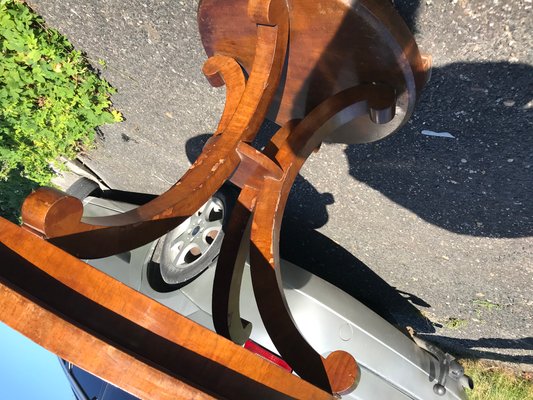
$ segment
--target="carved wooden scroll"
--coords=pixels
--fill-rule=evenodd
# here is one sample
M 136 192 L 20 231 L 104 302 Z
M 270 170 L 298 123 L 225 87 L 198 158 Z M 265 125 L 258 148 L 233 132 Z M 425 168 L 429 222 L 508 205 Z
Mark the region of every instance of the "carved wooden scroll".
M 353 6 L 343 0 L 201 0 L 198 14 L 202 39 L 209 56 L 202 71 L 213 86 L 226 86 L 226 104 L 216 131 L 185 175 L 164 194 L 129 212 L 108 217 L 84 218 L 82 202 L 56 189 L 41 188 L 27 197 L 22 209 L 23 229 L 0 220 L 0 273 L 0 302 L 4 310 L 1 319 L 42 345 L 78 365 L 143 398 L 202 398 L 211 396 L 233 398 L 326 398 L 355 389 L 360 373 L 353 355 L 333 349 L 327 357 L 316 352 L 295 325 L 283 294 L 280 271 L 279 238 L 281 222 L 290 189 L 306 158 L 326 140 L 357 142 L 375 140 L 395 131 L 408 117 L 427 76 L 428 66 L 420 55 L 413 38 L 388 1 L 362 0 Z M 213 291 L 213 320 L 219 336 L 198 326 L 74 258 L 98 258 L 120 253 L 156 240 L 198 210 L 228 179 L 242 189 L 229 221 L 218 262 Z M 223 337 L 242 345 L 253 327 L 239 315 L 239 295 L 243 269 L 249 257 L 255 299 L 265 326 L 278 351 L 302 379 L 271 366 Z M 262 151 L 252 147 L 252 141 L 266 115 L 283 125 Z
M 156 239 L 178 225 L 200 208 L 230 176 L 241 160 L 236 148 L 240 142 L 252 140 L 264 118 L 280 79 L 288 41 L 288 13 L 284 0 L 251 0 L 249 4 L 249 15 L 257 25 L 256 54 L 250 75 L 243 91 L 243 72 L 227 57 L 216 55 L 207 62 L 205 70 L 210 81 L 218 85 L 223 81 L 228 81 L 228 104 L 219 125 L 219 137 L 208 145 L 196 161 L 180 180 L 166 192 L 152 201 L 129 212 L 114 216 L 82 219 L 83 206 L 79 200 L 54 189 L 42 188 L 29 195 L 22 208 L 23 225 L 56 245 L 81 258 L 99 258 L 126 251 Z

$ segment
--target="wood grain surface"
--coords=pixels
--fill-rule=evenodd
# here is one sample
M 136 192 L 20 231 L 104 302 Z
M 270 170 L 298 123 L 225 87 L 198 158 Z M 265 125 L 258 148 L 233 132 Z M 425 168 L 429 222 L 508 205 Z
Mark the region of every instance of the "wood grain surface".
M 199 28 L 208 57 L 202 71 L 213 86 L 226 85 L 226 104 L 216 131 L 185 175 L 165 193 L 131 211 L 107 217 L 84 218 L 82 202 L 54 188 L 40 188 L 28 196 L 22 207 L 23 229 L 0 219 L 0 301 L 7 310 L 0 318 L 46 348 L 142 398 L 208 398 L 329 398 L 355 390 L 361 374 L 352 354 L 334 349 L 325 358 L 310 345 L 294 323 L 283 292 L 280 270 L 279 239 L 281 222 L 291 187 L 306 159 L 326 140 L 353 143 L 375 141 L 392 133 L 408 119 L 428 73 L 427 59 L 422 57 L 411 34 L 389 1 L 361 0 L 354 2 L 346 0 L 201 0 L 198 13 Z M 220 336 L 200 326 L 73 257 L 98 258 L 120 253 L 154 241 L 196 212 L 228 179 L 242 189 L 226 229 L 215 275 L 212 307 L 214 325 Z M 278 352 L 301 378 L 291 375 L 238 346 L 246 341 L 253 326 L 239 316 L 241 275 L 249 256 L 254 294 L 263 323 Z M 260 151 L 251 145 L 266 115 L 283 126 Z
M 267 117 L 281 126 L 291 119 L 301 119 L 327 98 L 341 91 L 361 84 L 375 82 L 390 85 L 397 94 L 397 118 L 380 126 L 373 125 L 367 116 L 361 116 L 329 133 L 325 138 L 326 142 L 359 143 L 378 140 L 394 132 L 409 119 L 419 94 L 427 79 L 429 66 L 428 61 L 421 56 L 412 34 L 390 1 L 360 0 L 288 0 L 290 24 L 290 42 L 284 76 Z M 246 16 L 247 0 L 202 0 L 199 7 L 198 20 L 202 41 L 208 55 L 222 54 L 235 58 L 247 71 L 251 70 L 255 54 L 255 27 Z
M 156 239 L 178 225 L 199 209 L 221 186 L 231 175 L 240 162 L 237 147 L 241 141 L 248 142 L 253 140 L 265 116 L 281 78 L 288 42 L 288 14 L 285 2 L 281 0 L 251 0 L 249 14 L 256 33 L 256 53 L 244 90 L 242 90 L 242 72 L 225 57 L 214 56 L 206 68 L 209 80 L 217 85 L 224 81 L 229 83 L 229 95 L 231 102 L 222 117 L 219 128 L 224 129 L 215 141 L 208 144 L 195 162 L 179 181 L 166 192 L 144 205 L 125 213 L 107 217 L 82 218 L 82 206 L 80 201 L 55 189 L 40 188 L 28 196 L 22 207 L 23 225 L 31 231 L 40 235 L 59 247 L 81 258 L 99 258 L 130 250 Z M 235 105 L 239 96 L 241 100 Z M 233 116 L 228 115 L 234 110 Z
M 15 225 L 0 218 L 0 301 L 1 307 L 0 320 L 57 355 L 141 398 L 149 399 L 192 398 L 271 398 L 303 398 L 330 399 L 331 395 L 191 321 Z

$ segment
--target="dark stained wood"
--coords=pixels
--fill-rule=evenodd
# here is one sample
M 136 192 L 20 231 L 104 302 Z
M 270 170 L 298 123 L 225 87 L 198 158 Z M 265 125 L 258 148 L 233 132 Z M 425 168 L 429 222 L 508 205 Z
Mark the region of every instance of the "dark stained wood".
M 290 13 L 290 43 L 287 70 L 268 115 L 269 119 L 281 125 L 292 119 L 301 119 L 327 98 L 343 90 L 364 83 L 377 82 L 390 85 L 397 93 L 397 118 L 389 123 L 379 126 L 372 124 L 368 116 L 362 116 L 330 133 L 326 141 L 356 143 L 373 141 L 387 136 L 408 120 L 427 77 L 428 65 L 422 58 L 410 31 L 389 1 L 361 0 L 354 2 L 347 0 L 288 0 Z M 202 41 L 208 55 L 223 54 L 234 58 L 249 72 L 254 59 L 255 39 L 254 26 L 246 16 L 247 0 L 202 0 L 199 7 L 198 20 Z
M 359 115 L 367 114 L 376 122 L 386 123 L 394 117 L 395 99 L 394 90 L 384 85 L 364 85 L 342 92 L 328 99 L 314 110 L 302 121 L 291 121 L 275 135 L 267 146 L 263 155 L 245 146 L 249 167 L 240 166 L 235 174 L 242 190 L 229 223 L 217 266 L 213 294 L 213 316 L 217 332 L 239 343 L 243 343 L 249 335 L 250 327 L 239 315 L 239 300 L 240 284 L 247 253 L 251 250 L 251 268 L 255 295 L 263 321 L 276 347 L 283 357 L 300 376 L 328 391 L 343 393 L 355 388 L 359 373 L 356 362 L 350 354 L 337 351 L 325 360 L 310 346 L 295 326 L 284 298 L 279 271 L 278 237 L 285 204 L 291 187 L 303 163 L 311 153 L 320 144 L 327 132 Z M 249 219 L 254 213 L 251 231 L 252 246 L 249 251 L 248 240 Z M 269 155 L 275 162 L 264 160 Z
M 239 344 L 244 344 L 249 337 L 252 327 L 250 323 L 240 318 L 239 304 L 240 298 L 240 288 L 244 266 L 249 254 L 249 250 L 251 214 L 254 210 L 258 191 L 262 186 L 266 177 L 281 179 L 284 172 L 266 154 L 260 152 L 244 142 L 239 144 L 238 151 L 243 160 L 231 178 L 231 182 L 242 189 L 225 230 L 225 234 L 216 268 L 213 288 L 212 307 L 214 325 L 217 332 L 227 338 Z
M 365 85 L 346 90 L 330 98 L 316 108 L 287 135 L 285 131 L 281 131 L 282 139 L 272 139 L 278 149 L 275 155 L 275 160 L 285 173 L 284 179 L 278 180 L 266 177 L 262 189 L 258 194 L 252 223 L 250 256 L 253 287 L 260 314 L 271 339 L 282 356 L 300 376 L 322 388 L 337 393 L 342 393 L 354 387 L 358 376 L 356 363 L 352 356 L 347 353 L 341 356 L 337 353 L 334 359 L 328 361 L 320 356 L 307 342 L 295 326 L 286 303 L 281 285 L 281 277 L 279 269 L 279 234 L 284 210 L 290 190 L 299 171 L 305 161 L 331 129 L 359 115 L 371 113 L 383 122 L 394 113 L 395 99 L 393 90 L 383 85 Z M 273 289 L 277 284 L 278 290 Z
M 251 214 L 255 206 L 258 191 L 254 188 L 246 186 L 242 189 L 225 230 L 225 233 L 215 272 L 212 296 L 212 313 L 214 326 L 217 333 L 238 344 L 244 344 L 249 337 L 252 329 L 252 324 L 240 317 L 240 290 L 245 263 L 249 256 Z
M 330 395 L 280 368 L 189 320 L 11 223 L 0 218 L 0 287 L 1 321 L 16 329 L 37 343 L 71 362 L 140 397 L 148 399 L 193 398 L 264 398 L 302 398 L 331 399 Z
M 283 171 L 271 160 L 277 149 L 269 144 L 262 154 L 245 143 L 241 143 L 238 149 L 243 160 L 230 180 L 242 189 L 228 223 L 216 268 L 213 289 L 212 305 L 213 321 L 217 333 L 237 343 L 242 344 L 248 339 L 252 328 L 251 324 L 240 317 L 240 287 L 245 263 L 249 255 L 249 248 L 251 221 L 251 216 L 257 200 L 257 195 L 267 176 L 278 180 L 283 177 Z M 270 143 L 276 140 L 285 140 L 294 124 L 288 124 L 279 130 Z

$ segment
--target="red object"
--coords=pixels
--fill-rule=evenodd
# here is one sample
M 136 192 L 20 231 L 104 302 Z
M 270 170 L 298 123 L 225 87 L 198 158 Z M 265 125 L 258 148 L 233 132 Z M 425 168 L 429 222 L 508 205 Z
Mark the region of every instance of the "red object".
M 244 348 L 250 351 L 268 361 L 290 372 L 294 371 L 284 360 L 274 353 L 268 350 L 251 340 L 247 340 L 245 344 L 244 343 Z

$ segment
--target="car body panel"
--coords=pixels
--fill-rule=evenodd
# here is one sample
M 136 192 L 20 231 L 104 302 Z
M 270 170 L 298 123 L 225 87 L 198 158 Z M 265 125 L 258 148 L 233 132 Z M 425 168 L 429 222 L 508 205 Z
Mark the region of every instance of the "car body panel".
M 438 396 L 433 390 L 439 368 L 438 360 L 420 347 L 408 337 L 365 306 L 338 288 L 297 266 L 283 260 L 281 265 L 283 288 L 292 316 L 303 335 L 318 352 L 324 355 L 336 350 L 345 350 L 354 356 L 361 369 L 360 384 L 353 392 L 341 398 L 350 399 L 465 399 L 466 395 L 458 381 L 448 378 L 446 384 L 446 394 Z M 181 288 L 163 292 L 155 290 L 147 277 L 150 272 L 150 261 L 156 246 L 154 242 L 132 251 L 103 259 L 88 261 L 92 265 L 126 284 L 209 329 L 214 330 L 211 314 L 212 291 L 215 268 L 215 263 L 193 280 Z M 273 352 L 277 352 L 264 327 L 255 302 L 248 263 L 243 274 L 240 296 L 241 317 L 253 323 L 251 339 Z M 89 198 L 85 202 L 86 216 L 93 216 L 126 211 L 134 206 L 113 201 Z

